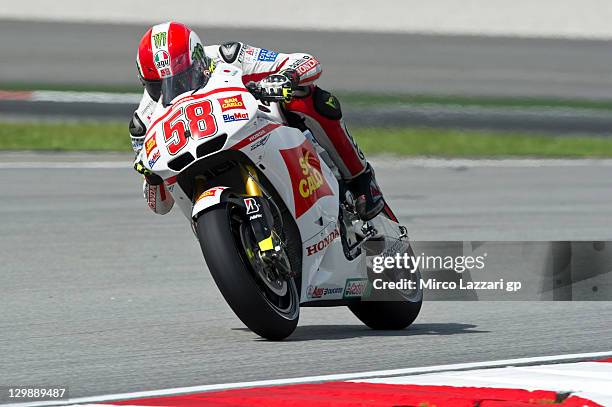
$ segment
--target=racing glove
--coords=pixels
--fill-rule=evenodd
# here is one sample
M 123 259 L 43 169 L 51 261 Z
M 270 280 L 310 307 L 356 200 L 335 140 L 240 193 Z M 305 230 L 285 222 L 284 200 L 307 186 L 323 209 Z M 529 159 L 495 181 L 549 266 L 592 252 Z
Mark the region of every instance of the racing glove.
M 163 184 L 163 179 L 158 175 L 147 169 L 144 165 L 142 160 L 137 154 L 134 164 L 134 170 L 139 173 L 143 175 L 146 181 L 150 185 L 155 186 Z
M 261 92 L 261 99 L 263 100 L 280 102 L 281 101 L 290 101 L 294 90 L 299 85 L 299 76 L 295 70 L 291 69 L 287 69 L 275 74 L 270 75 L 262 80 L 259 85 Z

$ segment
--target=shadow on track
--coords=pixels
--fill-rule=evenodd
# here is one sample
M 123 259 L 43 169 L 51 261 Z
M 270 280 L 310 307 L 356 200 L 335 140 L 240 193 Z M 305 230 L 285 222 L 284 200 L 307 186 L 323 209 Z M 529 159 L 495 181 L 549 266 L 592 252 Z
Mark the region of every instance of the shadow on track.
M 441 336 L 464 334 L 469 334 L 488 333 L 489 331 L 475 329 L 478 325 L 455 323 L 415 323 L 405 330 L 391 331 L 379 331 L 373 330 L 361 325 L 313 325 L 299 326 L 293 334 L 283 341 L 295 342 L 315 340 L 339 340 L 363 337 L 397 337 L 420 336 L 424 335 Z M 237 330 L 251 332 L 246 328 L 233 328 Z M 259 338 L 255 339 L 265 341 L 265 339 Z

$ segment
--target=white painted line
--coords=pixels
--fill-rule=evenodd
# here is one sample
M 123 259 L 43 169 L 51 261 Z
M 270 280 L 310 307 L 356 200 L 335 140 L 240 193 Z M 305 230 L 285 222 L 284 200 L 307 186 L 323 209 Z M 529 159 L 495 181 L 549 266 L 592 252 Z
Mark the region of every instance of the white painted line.
M 107 161 L 109 162 L 100 161 L 98 162 L 42 162 L 38 163 L 34 162 L 24 162 L 4 163 L 0 163 L 0 169 L 46 169 L 44 170 L 53 169 L 108 169 L 131 168 L 131 163 L 118 161 Z
M 454 158 L 449 159 L 420 157 L 410 158 L 406 158 L 383 156 L 378 156 L 371 159 L 374 168 L 382 168 L 389 169 L 411 167 L 438 168 L 487 168 L 491 167 L 502 168 L 528 168 L 551 167 L 585 167 L 587 166 L 612 167 L 612 159 L 563 159 L 529 158 L 527 159 L 517 158 L 484 159 Z
M 134 93 L 120 93 L 98 92 L 86 92 L 64 91 L 33 91 L 29 100 L 34 101 L 38 101 L 64 103 L 91 103 L 114 104 L 132 104 L 137 105 L 140 101 L 142 97 L 142 94 Z
M 92 403 L 116 400 L 124 400 L 149 397 L 156 397 L 219 390 L 307 383 L 331 381 L 342 381 L 372 378 L 454 371 L 483 368 L 500 367 L 577 360 L 591 360 L 612 356 L 612 351 L 601 352 L 559 355 L 490 361 L 398 369 L 353 373 L 312 376 L 293 378 L 264 380 L 258 381 L 229 383 L 186 387 L 106 395 L 78 398 L 68 400 L 10 404 L 5 406 L 25 407 L 44 406 L 51 406 Z

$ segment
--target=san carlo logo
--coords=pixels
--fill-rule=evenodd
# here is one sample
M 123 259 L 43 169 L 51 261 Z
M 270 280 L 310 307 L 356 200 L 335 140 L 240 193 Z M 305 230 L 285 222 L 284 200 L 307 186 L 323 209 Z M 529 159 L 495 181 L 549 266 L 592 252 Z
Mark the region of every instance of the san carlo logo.
M 161 69 L 168 68 L 170 65 L 170 58 L 168 52 L 164 50 L 160 50 L 155 54 L 154 59 L 155 65 L 157 69 Z
M 236 95 L 229 97 L 223 98 L 219 98 L 218 101 L 220 105 L 223 112 L 234 109 L 241 109 L 246 110 L 242 97 L 242 95 Z
M 332 190 L 321 172 L 321 164 L 319 159 L 311 144 L 306 140 L 300 146 L 293 148 L 280 151 L 289 172 L 292 184 L 295 206 L 296 217 L 300 216 L 313 206 L 320 198 L 333 194 Z

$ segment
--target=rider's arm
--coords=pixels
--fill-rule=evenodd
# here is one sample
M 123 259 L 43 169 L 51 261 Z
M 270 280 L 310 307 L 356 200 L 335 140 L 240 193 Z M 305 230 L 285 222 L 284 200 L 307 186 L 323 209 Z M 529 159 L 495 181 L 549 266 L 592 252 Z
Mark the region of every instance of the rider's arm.
M 152 115 L 156 107 L 158 102 L 152 99 L 146 90 L 145 90 L 138 107 L 129 123 L 129 129 L 132 145 L 134 152 L 139 153 L 142 148 L 146 132 L 150 124 Z
M 206 54 L 218 60 L 238 66 L 243 70 L 243 81 L 245 84 L 252 81 L 257 82 L 272 74 L 282 72 L 288 70 L 294 70 L 297 74 L 299 86 L 307 85 L 319 78 L 322 72 L 320 64 L 314 56 L 304 53 L 279 53 L 265 49 L 255 47 L 239 42 L 228 42 L 228 43 L 206 47 Z

